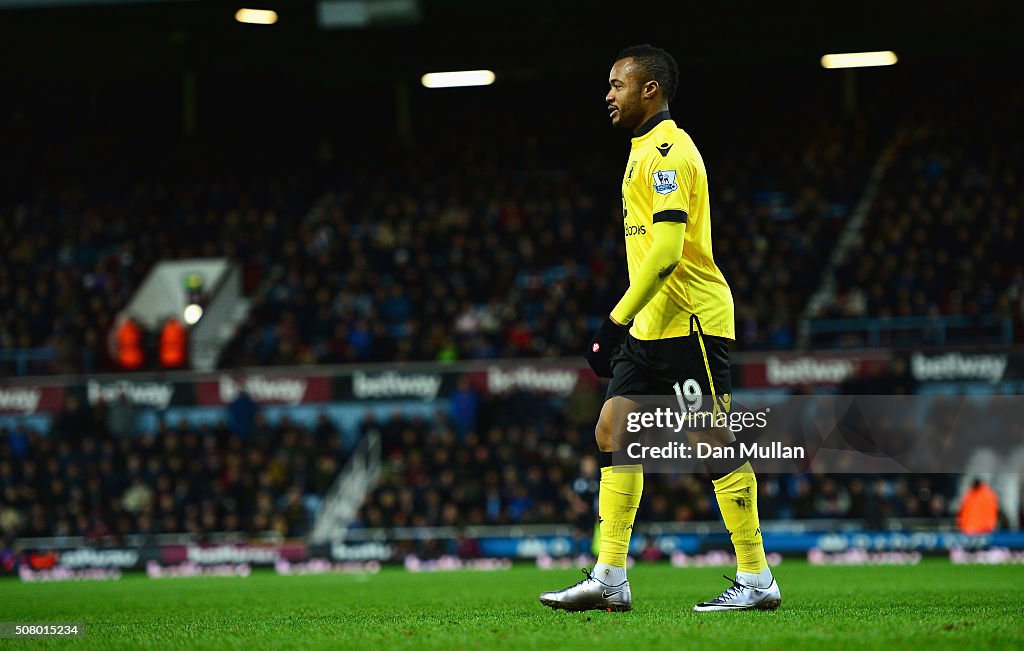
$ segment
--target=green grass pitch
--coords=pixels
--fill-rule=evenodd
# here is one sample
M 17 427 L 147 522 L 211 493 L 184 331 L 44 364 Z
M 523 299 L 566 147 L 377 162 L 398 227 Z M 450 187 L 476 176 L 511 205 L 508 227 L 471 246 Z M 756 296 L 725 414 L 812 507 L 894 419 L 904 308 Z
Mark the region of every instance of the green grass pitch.
M 527 566 L 506 571 L 411 574 L 399 569 L 387 569 L 376 575 L 278 576 L 266 570 L 245 578 L 208 578 L 153 580 L 131 575 L 118 582 L 23 584 L 10 579 L 0 581 L 0 622 L 84 622 L 87 634 L 79 639 L 0 640 L 2 648 L 134 648 L 285 649 L 325 648 L 560 649 L 739 649 L 778 650 L 848 648 L 921 649 L 1024 648 L 1024 567 L 954 566 L 943 560 L 931 560 L 914 567 L 814 567 L 792 560 L 776 568 L 784 600 L 778 612 L 691 614 L 689 606 L 726 588 L 721 568 L 675 569 L 663 564 L 640 564 L 630 572 L 635 609 L 628 613 L 555 613 L 537 603 L 538 592 L 561 588 L 581 578 L 578 570 L 541 571 Z

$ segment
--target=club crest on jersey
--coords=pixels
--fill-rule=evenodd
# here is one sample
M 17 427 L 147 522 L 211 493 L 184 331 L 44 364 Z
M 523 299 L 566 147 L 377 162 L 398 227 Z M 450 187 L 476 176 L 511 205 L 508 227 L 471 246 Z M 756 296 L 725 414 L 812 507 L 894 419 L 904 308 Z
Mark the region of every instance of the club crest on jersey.
M 660 194 L 665 195 L 677 190 L 679 186 L 676 182 L 676 170 L 660 170 L 653 173 L 654 181 L 654 190 Z

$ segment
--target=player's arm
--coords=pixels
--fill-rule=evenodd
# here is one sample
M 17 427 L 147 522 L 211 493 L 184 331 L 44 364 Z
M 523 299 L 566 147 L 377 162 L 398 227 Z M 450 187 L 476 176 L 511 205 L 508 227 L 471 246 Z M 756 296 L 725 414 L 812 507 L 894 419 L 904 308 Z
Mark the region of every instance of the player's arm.
M 594 337 L 586 357 L 595 373 L 601 377 L 611 377 L 611 357 L 624 340 L 628 325 L 633 319 L 661 289 L 680 261 L 682 256 L 685 232 L 685 220 L 669 221 L 655 221 L 652 229 L 653 243 L 640 266 L 633 282 Z
M 625 339 L 628 324 L 653 298 L 661 289 L 681 259 L 689 206 L 688 200 L 692 177 L 689 161 L 673 156 L 662 161 L 651 171 L 652 213 L 652 245 L 627 291 L 597 332 L 586 355 L 591 368 L 601 377 L 611 377 L 611 357 Z
M 693 176 L 692 161 L 681 155 L 678 146 L 675 153 L 663 160 L 655 159 L 649 168 L 651 183 L 653 238 L 652 245 L 631 282 L 630 287 L 611 313 L 611 318 L 616 324 L 627 325 L 660 291 L 682 257 L 685 230 L 689 209 L 689 199 Z
M 611 313 L 611 318 L 616 324 L 623 325 L 630 323 L 633 319 L 661 289 L 680 261 L 682 256 L 685 233 L 685 221 L 658 221 L 653 224 L 653 242 L 651 247 L 637 271 L 635 279 Z

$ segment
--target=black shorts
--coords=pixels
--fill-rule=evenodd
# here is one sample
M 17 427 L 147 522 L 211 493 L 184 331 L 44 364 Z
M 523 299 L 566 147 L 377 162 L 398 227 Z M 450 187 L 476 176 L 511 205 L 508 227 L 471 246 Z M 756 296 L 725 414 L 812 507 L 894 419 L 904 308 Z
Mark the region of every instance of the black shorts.
M 639 340 L 628 334 L 624 343 L 611 359 L 612 377 L 607 390 L 606 399 L 616 396 L 632 397 L 647 396 L 689 396 L 697 393 L 710 399 L 705 403 L 709 405 L 712 394 L 720 404 L 724 399 L 727 412 L 732 391 L 728 352 L 728 339 L 715 336 L 701 335 L 695 330 L 690 336 L 655 340 Z

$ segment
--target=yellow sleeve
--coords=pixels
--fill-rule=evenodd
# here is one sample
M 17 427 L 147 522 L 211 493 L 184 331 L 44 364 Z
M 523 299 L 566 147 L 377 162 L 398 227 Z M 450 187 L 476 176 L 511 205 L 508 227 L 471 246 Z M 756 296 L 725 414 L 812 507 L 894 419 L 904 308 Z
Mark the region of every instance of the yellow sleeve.
M 690 211 L 689 200 L 693 182 L 693 172 L 691 163 L 681 157 L 677 158 L 674 156 L 663 161 L 659 161 L 660 165 L 656 167 L 652 174 L 652 189 L 653 195 L 652 208 L 652 217 L 654 224 L 664 221 L 679 222 L 686 222 Z
M 632 283 L 611 313 L 612 319 L 620 324 L 628 324 L 660 290 L 681 259 L 685 233 L 685 221 L 658 221 L 653 224 L 653 242 L 636 275 L 636 280 Z

